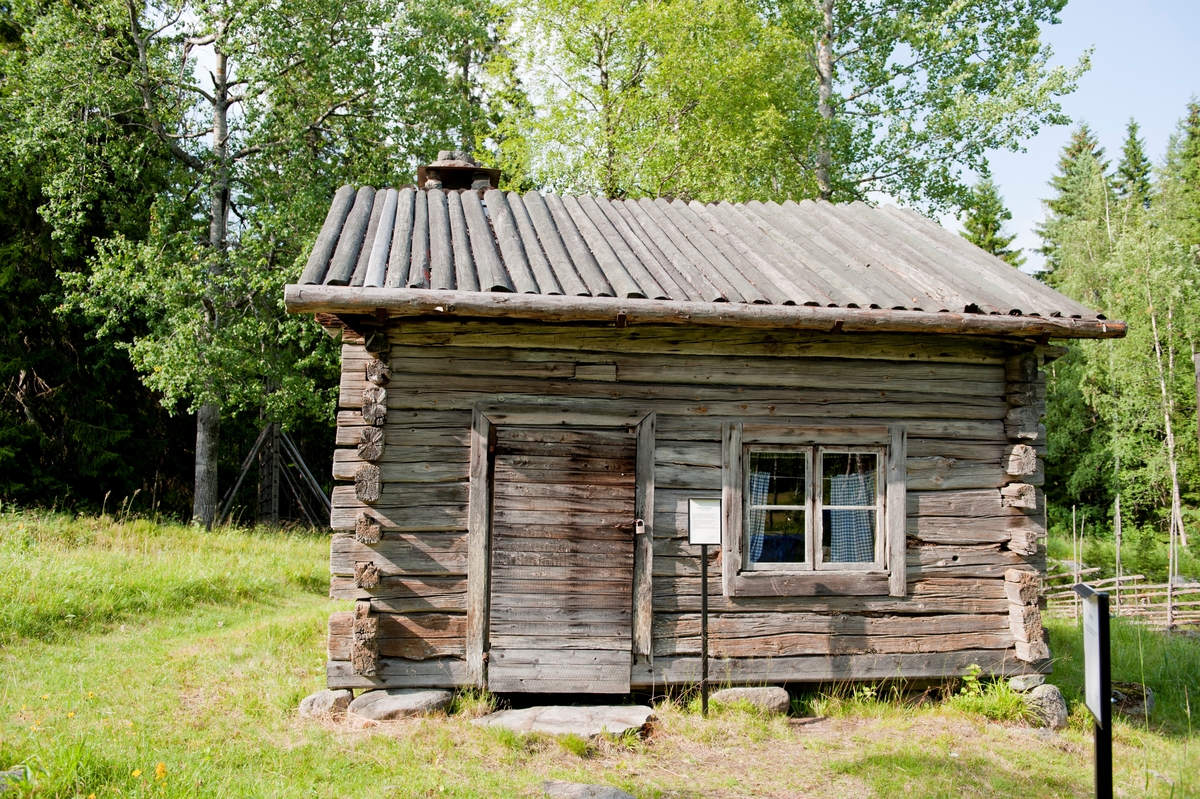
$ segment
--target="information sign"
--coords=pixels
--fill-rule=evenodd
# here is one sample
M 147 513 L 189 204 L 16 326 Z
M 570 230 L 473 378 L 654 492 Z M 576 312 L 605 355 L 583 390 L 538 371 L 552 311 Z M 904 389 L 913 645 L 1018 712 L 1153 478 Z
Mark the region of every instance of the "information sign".
M 1104 726 L 1101 668 L 1101 644 L 1099 603 L 1095 593 L 1089 597 L 1085 597 L 1082 602 L 1082 614 L 1085 674 L 1085 703 L 1099 725 Z
M 706 498 L 701 499 L 691 498 L 689 502 L 688 515 L 688 539 L 690 545 L 721 545 L 722 511 L 722 500 Z
M 1094 731 L 1095 749 L 1095 778 L 1097 799 L 1113 799 L 1112 772 L 1111 702 L 1111 675 L 1108 594 L 1081 583 L 1074 586 L 1073 590 L 1082 598 L 1082 611 L 1085 670 L 1085 703 L 1095 719 Z

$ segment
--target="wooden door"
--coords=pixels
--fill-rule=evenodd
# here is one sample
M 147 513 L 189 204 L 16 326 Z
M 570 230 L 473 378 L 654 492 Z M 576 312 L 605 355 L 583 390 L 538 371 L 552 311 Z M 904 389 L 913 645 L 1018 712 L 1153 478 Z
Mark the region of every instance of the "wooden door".
M 630 688 L 634 545 L 636 440 L 632 429 L 497 427 L 494 465 L 488 675 L 489 689 L 499 692 L 580 693 L 627 693 Z

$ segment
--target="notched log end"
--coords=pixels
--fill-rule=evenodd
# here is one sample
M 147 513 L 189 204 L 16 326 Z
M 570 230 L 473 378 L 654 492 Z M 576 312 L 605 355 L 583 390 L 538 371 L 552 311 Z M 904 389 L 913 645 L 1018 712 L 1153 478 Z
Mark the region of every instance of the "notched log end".
M 355 524 L 355 539 L 360 543 L 370 545 L 377 544 L 381 538 L 381 525 L 373 518 L 365 514 L 360 514 Z
M 369 425 L 381 426 L 386 423 L 387 415 L 387 390 L 377 386 L 370 386 L 363 390 L 361 414 L 365 423 Z
M 382 486 L 380 469 L 376 464 L 361 464 L 355 472 L 355 495 L 359 501 L 367 504 L 378 502 L 381 496 Z
M 370 426 L 361 429 L 357 446 L 357 454 L 361 459 L 369 461 L 376 461 L 381 458 L 384 448 L 384 433 L 381 427 Z
M 357 562 L 355 565 L 355 572 L 354 583 L 356 588 L 365 589 L 372 589 L 377 587 L 380 582 L 380 574 L 377 566 L 371 562 Z

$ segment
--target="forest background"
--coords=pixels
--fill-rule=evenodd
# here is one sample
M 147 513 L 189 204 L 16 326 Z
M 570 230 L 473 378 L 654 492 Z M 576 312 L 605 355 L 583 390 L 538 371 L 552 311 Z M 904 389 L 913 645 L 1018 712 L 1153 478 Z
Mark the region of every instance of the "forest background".
M 961 215 L 968 238 L 1017 265 L 1023 260 L 1003 226 L 1008 216 L 989 174 L 987 152 L 1017 150 L 1043 127 L 1071 124 L 1058 103 L 1088 67 L 1088 57 L 1057 67 L 1039 29 L 1056 23 L 1066 0 L 655 0 L 634 4 L 612 0 L 251 0 L 237 4 L 204 0 L 0 0 L 0 501 L 93 510 L 107 503 L 209 523 L 265 420 L 283 424 L 320 478 L 328 483 L 338 366 L 335 347 L 310 319 L 286 317 L 281 287 L 296 278 L 335 189 L 343 183 L 401 185 L 442 149 L 463 149 L 504 172 L 504 188 L 736 201 L 816 198 L 899 202 L 933 215 Z M 1123 341 L 1077 344 L 1049 369 L 1047 491 L 1053 528 L 1084 518 L 1097 547 L 1110 540 L 1119 517 L 1129 549 L 1126 571 L 1165 574 L 1164 540 L 1172 530 L 1200 553 L 1200 476 L 1194 359 L 1200 314 L 1200 109 L 1191 104 L 1166 152 L 1152 163 L 1133 124 L 1119 156 L 1113 160 L 1086 127 L 1078 127 L 1048 188 L 1046 221 L 1040 231 L 1050 284 L 1131 327 Z M 253 488 L 243 491 L 241 514 L 253 516 Z

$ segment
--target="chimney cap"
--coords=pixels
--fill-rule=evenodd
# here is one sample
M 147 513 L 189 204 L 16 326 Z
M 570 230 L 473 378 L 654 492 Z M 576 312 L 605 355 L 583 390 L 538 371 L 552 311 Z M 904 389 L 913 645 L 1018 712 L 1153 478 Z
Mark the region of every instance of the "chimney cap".
M 482 167 L 467 152 L 459 150 L 443 150 L 438 152 L 438 159 L 430 164 L 418 167 L 417 174 L 417 186 L 424 188 L 444 188 L 450 190 L 498 188 L 502 170 Z M 440 185 L 427 185 L 431 179 Z

